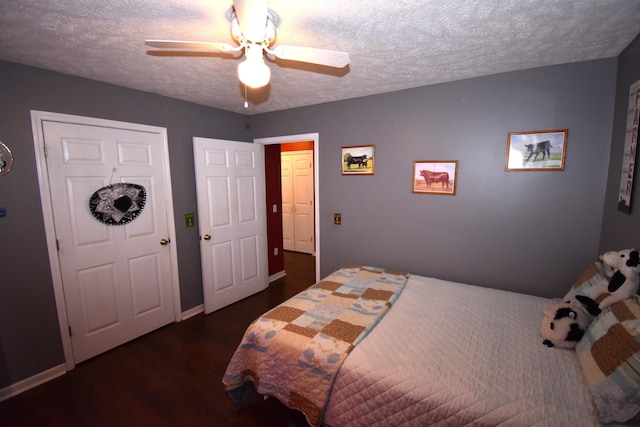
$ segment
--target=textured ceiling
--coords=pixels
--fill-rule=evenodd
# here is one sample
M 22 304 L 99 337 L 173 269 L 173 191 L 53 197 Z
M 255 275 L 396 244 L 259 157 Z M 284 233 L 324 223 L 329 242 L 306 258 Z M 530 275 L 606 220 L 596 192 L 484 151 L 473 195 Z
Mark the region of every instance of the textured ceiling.
M 267 62 L 272 71 L 271 83 L 266 88 L 248 91 L 249 109 L 244 109 L 244 89 L 237 79 L 236 68 L 240 60 L 218 54 L 205 57 L 165 57 L 148 55 L 145 38 L 232 42 L 226 16 L 233 0 L 0 0 L 0 60 L 35 66 L 244 114 L 262 113 L 515 70 L 617 56 L 640 32 L 640 0 L 328 0 L 318 1 L 270 0 L 268 5 L 280 18 L 276 43 L 345 51 L 351 54 L 351 65 L 342 71 L 290 62 Z

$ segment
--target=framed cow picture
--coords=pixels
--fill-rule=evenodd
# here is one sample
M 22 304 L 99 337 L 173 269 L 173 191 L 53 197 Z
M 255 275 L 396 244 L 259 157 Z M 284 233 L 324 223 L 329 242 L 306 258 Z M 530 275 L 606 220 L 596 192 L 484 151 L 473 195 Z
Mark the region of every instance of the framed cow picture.
M 555 130 L 530 131 L 522 132 L 508 132 L 506 160 L 505 171 L 564 171 L 566 150 L 568 135 L 568 129 L 559 129 Z
M 375 145 L 364 145 L 362 146 L 349 146 L 341 147 L 342 175 L 374 175 L 375 162 L 374 153 Z
M 412 188 L 413 193 L 427 194 L 456 195 L 458 160 L 416 160 L 413 165 Z

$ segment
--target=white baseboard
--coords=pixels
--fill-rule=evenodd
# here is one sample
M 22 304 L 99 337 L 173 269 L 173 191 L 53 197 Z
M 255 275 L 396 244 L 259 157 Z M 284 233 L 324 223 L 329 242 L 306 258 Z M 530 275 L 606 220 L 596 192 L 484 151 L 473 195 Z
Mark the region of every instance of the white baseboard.
M 285 270 L 283 270 L 270 276 L 268 282 L 271 283 L 276 280 L 277 280 L 286 276 L 286 274 Z
M 42 372 L 31 377 L 10 385 L 7 387 L 0 389 L 0 402 L 10 398 L 53 379 L 63 375 L 67 372 L 65 363 Z
M 204 312 L 204 305 L 202 304 L 197 306 L 196 306 L 186 311 L 182 312 L 182 320 L 186 320 L 187 319 L 195 316 L 203 312 Z

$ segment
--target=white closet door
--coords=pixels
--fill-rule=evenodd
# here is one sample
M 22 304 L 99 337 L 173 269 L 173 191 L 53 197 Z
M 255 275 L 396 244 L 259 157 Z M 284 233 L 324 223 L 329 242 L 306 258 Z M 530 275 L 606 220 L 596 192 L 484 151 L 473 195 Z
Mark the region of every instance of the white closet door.
M 307 150 L 303 151 L 285 152 L 281 154 L 282 164 L 282 189 L 283 205 L 282 209 L 283 221 L 283 249 L 292 251 L 313 254 L 315 250 L 314 233 L 314 196 L 313 173 L 313 151 Z
M 165 187 L 166 141 L 163 134 L 135 130 L 50 121 L 43 121 L 43 130 L 47 151 L 46 159 L 60 266 L 74 361 L 78 363 L 174 321 L 171 242 L 168 223 L 167 210 L 173 208 Z M 145 187 L 146 199 L 142 211 L 135 219 L 124 225 L 106 225 L 93 217 L 89 208 L 89 200 L 94 192 L 112 182 L 134 183 Z

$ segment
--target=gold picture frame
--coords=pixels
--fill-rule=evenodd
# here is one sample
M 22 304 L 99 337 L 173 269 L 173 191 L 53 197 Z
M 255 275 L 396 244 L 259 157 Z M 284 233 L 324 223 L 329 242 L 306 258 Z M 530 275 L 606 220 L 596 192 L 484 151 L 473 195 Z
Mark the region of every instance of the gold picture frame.
M 374 175 L 375 167 L 375 145 L 363 145 L 359 146 L 345 146 L 341 147 L 341 153 L 342 175 Z
M 457 185 L 458 160 L 417 160 L 413 162 L 412 189 L 412 193 L 425 194 L 452 195 L 456 195 Z
M 564 171 L 565 165 L 566 149 L 568 137 L 568 129 L 557 129 L 553 130 L 548 130 L 517 132 L 512 132 L 508 133 L 505 171 Z

